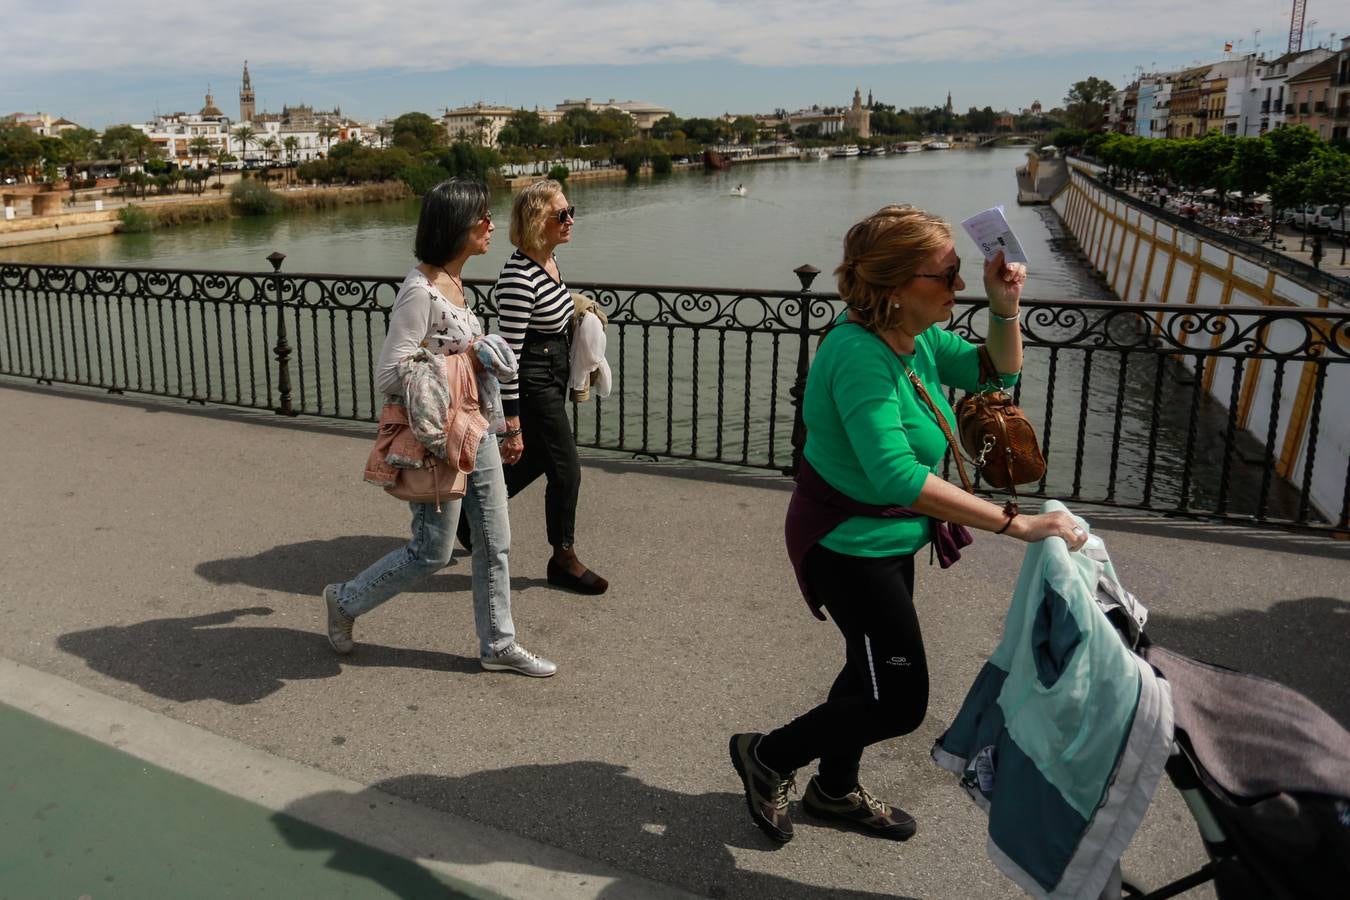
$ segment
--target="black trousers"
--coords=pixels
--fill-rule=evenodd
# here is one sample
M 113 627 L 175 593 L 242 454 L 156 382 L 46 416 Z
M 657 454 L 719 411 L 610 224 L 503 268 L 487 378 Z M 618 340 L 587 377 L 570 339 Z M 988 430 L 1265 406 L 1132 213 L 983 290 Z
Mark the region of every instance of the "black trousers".
M 765 736 L 757 750 L 760 762 L 782 774 L 819 759 L 819 784 L 828 793 L 837 797 L 857 786 L 860 758 L 867 746 L 914 731 L 926 717 L 930 681 L 921 633 L 913 601 L 914 555 L 879 558 L 850 557 L 817 545 L 808 553 L 805 563 L 807 584 L 844 637 L 846 660 L 824 703 Z
M 552 547 L 571 546 L 575 539 L 575 523 L 581 476 L 579 460 L 566 405 L 570 367 L 569 345 L 565 333 L 545 337 L 528 331 L 521 355 L 519 368 L 520 414 L 524 451 L 519 462 L 504 467 L 508 496 L 514 496 L 542 475 L 546 478 L 545 507 L 547 539 Z

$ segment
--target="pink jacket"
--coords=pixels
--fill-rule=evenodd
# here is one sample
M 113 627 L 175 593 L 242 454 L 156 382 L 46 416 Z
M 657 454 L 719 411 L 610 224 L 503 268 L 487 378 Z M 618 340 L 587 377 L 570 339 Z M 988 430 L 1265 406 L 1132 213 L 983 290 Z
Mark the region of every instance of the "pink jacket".
M 427 375 L 417 367 L 432 365 L 428 362 L 413 363 L 405 374 L 405 403 L 391 400 L 382 408 L 375 444 L 367 459 L 363 475 L 365 482 L 385 487 L 393 484 L 399 468 L 416 468 L 426 465 L 425 458 L 433 452 L 415 436 L 409 424 L 410 415 L 423 419 L 430 417 L 444 425 L 446 461 L 462 472 L 471 472 L 475 466 L 477 450 L 488 424 L 480 412 L 478 388 L 469 355 L 461 353 L 443 357 L 449 390 L 450 405 L 443 409 L 419 408 L 428 392 L 415 389 L 414 384 L 417 377 Z

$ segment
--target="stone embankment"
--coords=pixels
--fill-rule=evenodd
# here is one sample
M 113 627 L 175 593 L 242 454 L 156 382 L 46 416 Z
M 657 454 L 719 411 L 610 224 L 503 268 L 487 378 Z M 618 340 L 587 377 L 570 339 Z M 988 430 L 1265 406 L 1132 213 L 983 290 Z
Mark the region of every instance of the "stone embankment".
M 1072 162 L 1067 186 L 1051 202 L 1068 232 L 1076 239 L 1084 259 L 1121 301 L 1137 303 L 1240 307 L 1297 307 L 1343 311 L 1348 303 L 1345 280 L 1326 276 L 1292 258 L 1255 247 L 1244 253 L 1244 243 L 1201 234 L 1152 205 L 1100 186 L 1089 167 Z M 1329 397 L 1350 395 L 1350 366 L 1307 362 L 1296 368 L 1258 357 L 1212 359 L 1196 373 L 1194 358 L 1178 358 L 1216 403 L 1235 412 L 1233 426 L 1250 432 L 1258 442 L 1268 446 L 1274 471 L 1294 484 L 1303 484 L 1314 430 L 1317 457 L 1342 460 L 1350 456 L 1350 421 L 1343 417 L 1314 417 L 1313 394 Z M 1314 465 L 1309 487 L 1313 505 L 1334 522 L 1344 501 L 1344 466 Z M 1215 330 L 1199 327 L 1176 336 L 1193 348 L 1215 348 L 1234 338 L 1231 326 Z M 1296 346 L 1307 336 L 1291 321 L 1287 334 L 1252 336 L 1252 342 Z

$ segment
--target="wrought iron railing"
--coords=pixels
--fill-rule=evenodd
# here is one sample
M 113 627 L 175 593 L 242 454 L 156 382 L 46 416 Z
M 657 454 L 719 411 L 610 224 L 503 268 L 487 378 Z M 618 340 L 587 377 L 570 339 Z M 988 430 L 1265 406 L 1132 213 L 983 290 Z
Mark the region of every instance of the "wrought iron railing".
M 1022 493 L 1174 514 L 1345 531 L 1350 501 L 1343 402 L 1350 385 L 1350 312 L 1276 307 L 1214 307 L 1024 299 L 1022 321 L 1027 363 L 1016 395 L 1036 426 L 1050 465 L 1046 479 Z M 0 374 L 18 378 L 347 420 L 374 421 L 382 402 L 371 376 L 399 282 L 398 278 L 281 273 L 282 255 L 272 255 L 272 273 L 0 264 Z M 574 284 L 572 289 L 592 294 L 607 314 L 613 393 L 572 407 L 578 443 L 591 448 L 792 472 L 803 437 L 799 403 L 814 348 L 843 307 L 836 295 L 809 291 L 815 269 L 800 268 L 803 290 L 784 292 L 621 284 Z M 984 339 L 987 303 L 962 296 L 949 327 L 974 341 Z M 496 317 L 490 281 L 469 281 L 465 286 L 489 326 Z

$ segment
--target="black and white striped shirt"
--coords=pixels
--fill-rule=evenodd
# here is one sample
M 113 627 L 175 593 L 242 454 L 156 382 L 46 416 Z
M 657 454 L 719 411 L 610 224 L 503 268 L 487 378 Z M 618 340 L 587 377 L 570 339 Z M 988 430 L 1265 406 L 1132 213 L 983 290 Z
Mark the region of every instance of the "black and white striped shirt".
M 551 334 L 563 332 L 569 325 L 574 309 L 570 294 L 561 277 L 556 282 L 544 268 L 517 249 L 505 264 L 493 289 L 499 316 L 498 331 L 519 359 L 521 354 L 527 330 Z M 501 382 L 504 413 L 509 416 L 519 415 L 519 380 Z

